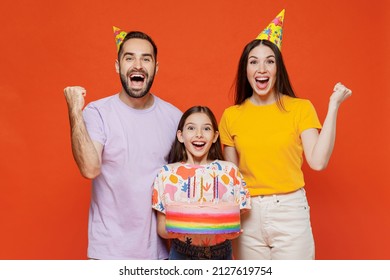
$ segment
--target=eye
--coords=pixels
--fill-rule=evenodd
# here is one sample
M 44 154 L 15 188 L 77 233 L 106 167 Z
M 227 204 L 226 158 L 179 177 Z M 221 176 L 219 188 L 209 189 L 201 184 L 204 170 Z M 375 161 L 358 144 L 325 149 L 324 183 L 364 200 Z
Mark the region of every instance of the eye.
M 151 58 L 147 57 L 146 56 L 143 60 L 146 62 L 151 62 Z
M 188 126 L 187 129 L 188 130 L 192 131 L 193 130 L 196 128 L 192 126 Z
M 251 60 L 250 59 L 249 64 L 254 65 L 255 65 L 259 62 L 256 60 Z
M 208 126 L 209 127 L 205 127 L 204 130 L 207 131 L 212 131 L 212 128 Z
M 274 59 L 269 59 L 265 62 L 268 64 L 274 64 L 275 63 Z
M 125 57 L 125 61 L 132 61 L 134 58 L 130 56 L 126 56 L 128 57 Z

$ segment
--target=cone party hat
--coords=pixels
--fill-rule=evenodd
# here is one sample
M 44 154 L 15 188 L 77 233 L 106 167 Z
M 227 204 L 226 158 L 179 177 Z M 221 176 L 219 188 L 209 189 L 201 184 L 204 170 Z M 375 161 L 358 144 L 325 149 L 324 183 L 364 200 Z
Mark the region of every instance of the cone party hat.
M 115 38 L 115 42 L 117 47 L 117 51 L 119 51 L 120 46 L 124 39 L 127 34 L 126 32 L 117 27 L 113 26 L 113 30 Z
M 273 43 L 281 50 L 282 40 L 283 26 L 285 10 L 284 8 L 269 24 L 255 39 L 262 40 L 260 39 L 267 40 Z

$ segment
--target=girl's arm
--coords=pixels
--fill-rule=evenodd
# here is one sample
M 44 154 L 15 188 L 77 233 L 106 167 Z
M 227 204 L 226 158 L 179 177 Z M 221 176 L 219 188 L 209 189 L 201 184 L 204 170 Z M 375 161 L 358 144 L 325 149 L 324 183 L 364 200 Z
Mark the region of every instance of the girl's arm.
M 161 237 L 165 239 L 169 239 L 168 234 L 168 232 L 166 230 L 166 221 L 165 214 L 162 214 L 164 213 L 158 211 L 157 214 L 157 231 L 160 236 Z
M 225 239 L 223 240 L 227 239 L 231 240 L 236 238 L 240 236 L 240 235 L 243 231 L 243 229 L 241 229 L 240 232 L 234 233 L 230 233 L 222 234 L 218 235 L 218 238 Z
M 321 132 L 319 134 L 317 129 L 308 129 L 302 132 L 301 137 L 306 160 L 311 168 L 318 171 L 326 168 L 332 153 L 334 147 L 336 132 L 336 125 L 338 109 L 342 102 L 352 95 L 352 91 L 340 83 L 337 83 L 334 88 L 334 91 L 330 98 L 328 110 Z

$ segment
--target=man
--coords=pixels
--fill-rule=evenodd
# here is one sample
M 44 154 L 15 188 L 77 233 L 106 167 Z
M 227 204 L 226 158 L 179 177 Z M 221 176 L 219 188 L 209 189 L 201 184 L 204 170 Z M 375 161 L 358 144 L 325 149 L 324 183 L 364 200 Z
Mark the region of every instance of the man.
M 82 111 L 86 90 L 78 86 L 65 88 L 64 92 L 68 106 L 71 129 L 72 152 L 82 175 L 92 180 L 92 192 L 89 216 L 89 233 L 88 258 L 97 259 L 164 259 L 168 258 L 165 244 L 158 236 L 156 228 L 156 218 L 151 206 L 152 184 L 159 168 L 166 163 L 166 158 L 176 134 L 177 125 L 182 114 L 180 110 L 149 92 L 158 68 L 156 45 L 149 36 L 141 32 L 129 32 L 119 46 L 116 68 L 122 84 L 121 93 L 92 102 Z

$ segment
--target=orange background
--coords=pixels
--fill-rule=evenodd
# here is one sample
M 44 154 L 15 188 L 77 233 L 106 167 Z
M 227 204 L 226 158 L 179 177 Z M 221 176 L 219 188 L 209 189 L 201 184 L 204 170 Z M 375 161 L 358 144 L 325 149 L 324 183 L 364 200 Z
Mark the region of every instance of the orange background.
M 116 52 L 112 31 L 112 24 L 127 30 L 141 30 L 151 35 L 158 45 L 160 67 L 152 91 L 184 110 L 197 103 L 211 107 L 219 119 L 224 109 L 233 102 L 231 89 L 239 56 L 244 45 L 256 36 L 285 7 L 286 12 L 283 47 L 284 59 L 298 97 L 310 98 L 323 122 L 330 94 L 335 83 L 341 81 L 353 90 L 353 97 L 343 104 L 339 113 L 336 146 L 329 166 L 324 172 L 313 172 L 304 166 L 318 259 L 390 259 L 390 243 L 389 118 L 387 114 L 390 105 L 389 70 L 389 30 L 390 6 L 388 1 L 338 0 L 316 1 L 294 0 L 185 1 L 181 0 L 151 1 L 135 1 L 127 0 L 107 1 L 73 0 L 65 1 L 1 1 L 0 34 L 1 38 L 0 53 L 0 155 L 0 259 L 86 259 L 87 226 L 90 190 L 90 182 L 82 178 L 72 158 L 67 110 L 62 88 L 69 85 L 83 85 L 87 90 L 87 102 L 119 92 L 120 83 L 114 67 Z

